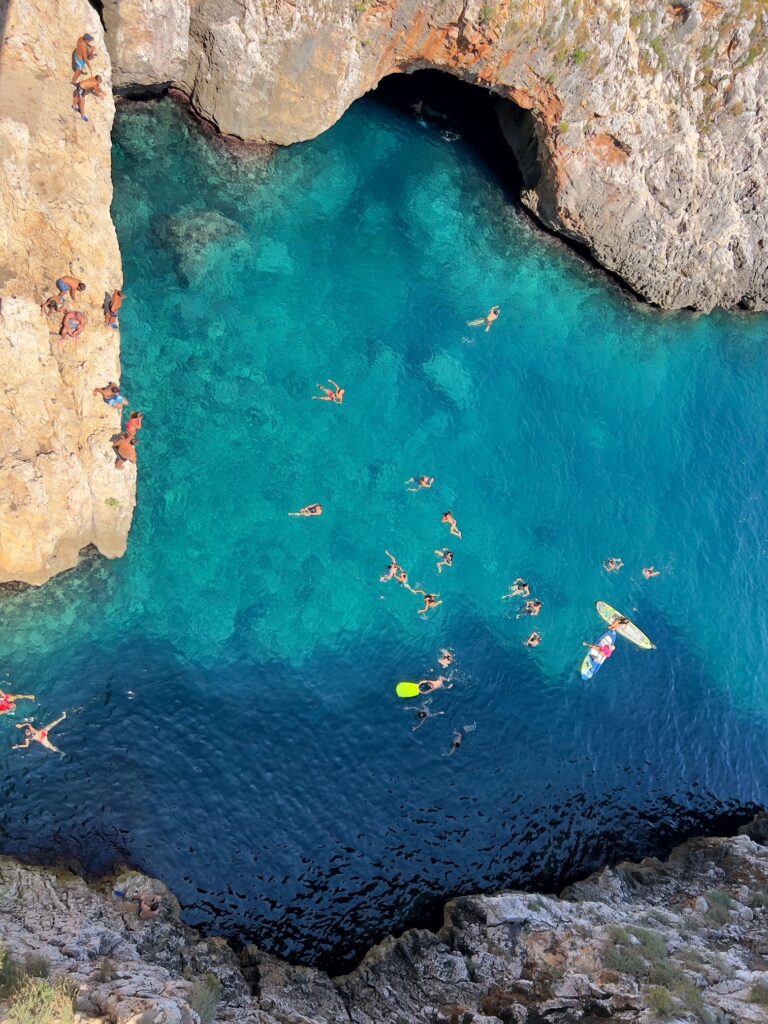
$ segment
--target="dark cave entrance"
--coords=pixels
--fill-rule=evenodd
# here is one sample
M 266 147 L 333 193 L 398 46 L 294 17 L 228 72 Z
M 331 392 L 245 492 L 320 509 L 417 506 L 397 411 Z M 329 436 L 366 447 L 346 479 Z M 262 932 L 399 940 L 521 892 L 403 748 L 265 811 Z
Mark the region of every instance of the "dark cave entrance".
M 440 130 L 456 132 L 480 157 L 510 202 L 521 209 L 520 194 L 523 189 L 535 187 L 541 175 L 534 119 L 530 112 L 481 86 L 466 82 L 445 71 L 427 69 L 386 76 L 368 96 L 375 102 L 415 117 L 419 116 L 417 105 L 423 104 L 421 116 L 428 126 Z

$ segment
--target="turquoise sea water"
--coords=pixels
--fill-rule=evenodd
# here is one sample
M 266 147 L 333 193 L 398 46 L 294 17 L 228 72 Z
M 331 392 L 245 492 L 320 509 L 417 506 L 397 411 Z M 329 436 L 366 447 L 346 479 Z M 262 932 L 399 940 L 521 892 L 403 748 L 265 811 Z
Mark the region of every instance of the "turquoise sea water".
M 125 560 L 94 560 L 42 589 L 3 596 L 0 662 L 8 688 L 39 693 L 41 720 L 71 712 L 56 734 L 64 759 L 37 750 L 3 753 L 2 849 L 37 856 L 70 856 L 94 871 L 124 859 L 166 880 L 185 904 L 187 920 L 307 960 L 344 956 L 448 894 L 500 886 L 550 884 L 621 855 L 642 853 L 765 798 L 768 700 L 764 676 L 768 525 L 765 490 L 768 371 L 764 317 L 665 315 L 640 305 L 521 217 L 471 147 L 367 99 L 321 139 L 277 153 L 270 165 L 235 161 L 200 135 L 169 101 L 122 111 L 115 128 L 115 209 L 128 297 L 122 317 L 123 390 L 146 417 L 139 450 L 139 504 Z M 647 653 L 620 641 L 615 658 L 587 685 L 578 678 L 583 642 L 601 634 L 597 598 L 630 614 L 659 646 Z M 416 732 L 393 685 L 433 674 L 442 645 L 456 651 L 455 688 L 435 694 L 431 709 L 443 713 Z M 416 597 L 378 578 L 387 568 L 386 548 L 444 604 L 423 620 Z M 518 574 L 545 603 L 538 621 L 518 620 L 503 593 Z M 329 376 L 347 389 L 342 407 L 310 400 Z M 489 334 L 465 326 L 496 302 L 503 313 Z M 437 478 L 432 491 L 408 494 L 403 481 L 422 472 Z M 289 519 L 287 513 L 313 501 L 326 505 L 320 520 Z M 455 565 L 438 578 L 433 551 L 449 545 Z M 454 729 L 476 722 L 456 755 L 447 757 Z M 455 513 L 464 539 L 450 539 L 440 513 Z M 600 563 L 614 554 L 626 562 L 622 573 L 608 577 Z M 534 624 L 545 639 L 536 651 L 521 646 Z M 639 570 L 652 562 L 663 575 L 645 582 Z

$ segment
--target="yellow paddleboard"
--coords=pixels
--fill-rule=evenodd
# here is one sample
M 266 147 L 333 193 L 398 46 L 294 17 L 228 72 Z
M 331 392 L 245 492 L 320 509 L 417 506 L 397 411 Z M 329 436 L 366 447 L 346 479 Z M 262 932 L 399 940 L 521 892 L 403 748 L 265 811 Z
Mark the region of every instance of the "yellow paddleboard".
M 596 609 L 599 615 L 620 635 L 642 649 L 656 649 L 651 640 L 632 622 L 622 625 L 614 625 L 613 623 L 616 618 L 624 617 L 621 613 L 605 602 L 597 600 Z

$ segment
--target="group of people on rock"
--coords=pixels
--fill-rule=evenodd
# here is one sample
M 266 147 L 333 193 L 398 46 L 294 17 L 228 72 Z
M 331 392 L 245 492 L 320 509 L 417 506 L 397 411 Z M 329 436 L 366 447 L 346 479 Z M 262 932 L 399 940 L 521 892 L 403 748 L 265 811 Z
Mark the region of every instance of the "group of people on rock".
M 105 98 L 107 94 L 102 87 L 102 76 L 93 74 L 91 62 L 96 57 L 96 51 L 93 45 L 93 38 L 90 34 L 86 33 L 77 39 L 76 45 L 72 55 L 72 68 L 74 75 L 72 82 L 74 89 L 72 108 L 86 123 L 89 119 L 85 112 L 85 101 L 87 96 L 91 95 L 97 98 Z

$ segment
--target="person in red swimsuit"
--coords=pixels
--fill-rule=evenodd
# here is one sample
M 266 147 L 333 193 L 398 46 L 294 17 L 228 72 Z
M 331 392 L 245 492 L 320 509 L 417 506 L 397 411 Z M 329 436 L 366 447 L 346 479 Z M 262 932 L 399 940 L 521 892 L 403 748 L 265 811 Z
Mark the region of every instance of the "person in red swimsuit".
M 11 714 L 15 712 L 16 708 L 16 702 L 20 700 L 30 700 L 35 701 L 35 695 L 11 694 L 0 691 L 0 714 Z
M 137 411 L 133 411 L 126 422 L 125 432 L 129 438 L 134 437 L 143 426 L 143 413 Z
M 31 723 L 23 723 L 15 726 L 26 730 L 26 736 L 24 742 L 20 744 L 13 745 L 12 749 L 28 749 L 32 741 L 38 742 L 47 749 L 57 753 L 62 753 L 48 738 L 48 734 L 52 729 L 63 721 L 67 716 L 65 711 L 59 718 L 40 729 L 35 728 Z

